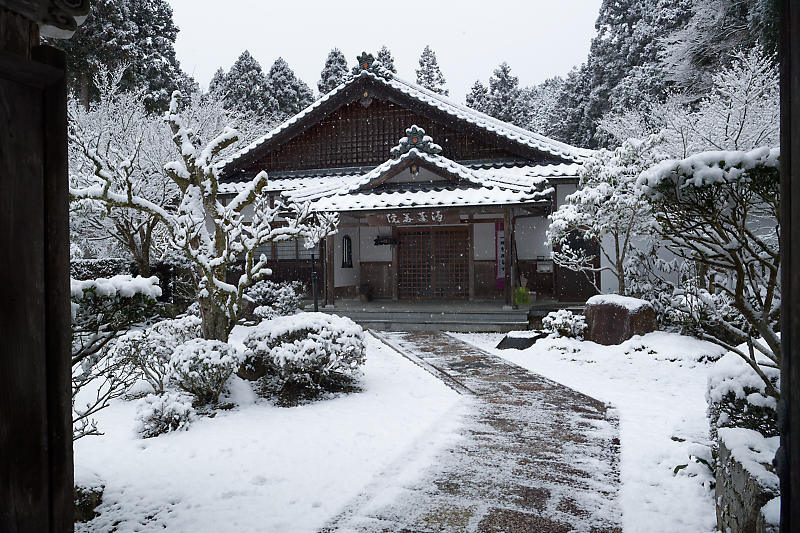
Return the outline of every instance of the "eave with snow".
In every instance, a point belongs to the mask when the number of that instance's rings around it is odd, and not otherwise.
[[[321,250],[307,251],[295,243],[279,243],[262,251],[273,260],[276,279],[299,279],[310,284],[311,252],[321,261],[315,265],[324,272],[325,298],[330,305],[338,298],[443,299],[492,299],[510,305],[513,289],[523,283],[541,296],[566,301],[584,301],[592,292],[577,274],[553,266],[545,239],[547,215],[577,187],[579,168],[589,151],[561,143],[480,113],[391,74],[366,54],[359,58],[361,70],[301,112],[229,158],[222,166],[223,186],[233,195],[240,184],[265,170],[270,178],[265,193],[284,202],[309,203],[314,211],[340,213],[339,232],[326,238]]]

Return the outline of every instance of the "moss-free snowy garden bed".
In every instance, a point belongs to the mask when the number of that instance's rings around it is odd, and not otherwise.
[[[106,486],[96,519],[76,526],[78,532],[129,532],[145,530],[239,532],[273,531],[288,532],[315,531],[335,516],[381,472],[413,450],[437,448],[456,436],[455,430],[465,404],[459,395],[435,378],[368,335],[367,361],[360,384],[364,391],[296,407],[282,409],[254,396],[246,382],[237,381],[232,394],[239,406],[229,411],[219,411],[214,418],[199,417],[186,431],[175,432],[148,439],[140,439],[135,432],[136,401],[118,401],[98,415],[103,437],[85,437],[75,443],[76,472],[95,472]],[[236,327],[231,342],[243,339],[247,328]]]
[[[680,531],[703,532],[715,531],[716,522],[711,473],[705,466],[689,459],[690,455],[708,458],[710,442],[705,396],[711,359],[717,358],[725,351],[712,344],[672,333],[655,332],[642,336],[637,336],[618,346],[602,346],[592,342],[569,339],[542,339],[526,350],[498,350],[494,348],[502,336],[498,334],[451,334],[460,339],[473,344],[523,367],[612,405],[619,413],[621,445],[621,478],[620,502],[624,532],[672,533]],[[687,464],[675,474],[675,467]]]

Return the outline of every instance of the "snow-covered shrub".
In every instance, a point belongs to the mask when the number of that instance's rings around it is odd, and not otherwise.
[[[118,275],[130,274],[131,261],[124,258],[103,258],[99,259],[71,259],[70,264],[70,277],[77,280],[86,280],[98,278],[107,278]]]
[[[129,331],[117,341],[114,351],[119,356],[131,361],[143,379],[148,382],[156,393],[160,393],[164,391],[168,381],[170,359],[178,346],[188,341],[202,336],[200,319],[192,315],[188,315],[181,318],[162,320],[145,329]]]
[[[719,428],[726,427],[746,428],[757,431],[766,437],[778,435],[777,420],[777,403],[775,398],[767,393],[764,379],[737,353],[731,351],[717,361],[709,372],[707,395],[709,417],[713,435]],[[769,365],[769,358],[754,349],[754,355],[759,362],[759,369],[778,391],[780,389],[779,380],[780,372],[778,368]],[[746,343],[736,347],[740,351],[750,351]]]
[[[249,288],[246,294],[256,305],[254,314],[263,319],[270,319],[279,316],[285,316],[294,314],[300,308],[305,289],[304,285],[299,281],[279,282],[268,280],[262,280]]]
[[[71,358],[72,374],[73,440],[92,434],[100,434],[93,416],[100,410],[106,407],[112,399],[122,396],[135,380],[135,372],[127,359],[116,356],[111,349],[118,338],[134,325],[145,321],[152,312],[156,299],[161,293],[157,278],[133,277],[129,275],[119,275],[89,280],[71,280],[72,342]]]
[[[565,337],[581,339],[587,326],[584,315],[575,314],[565,309],[561,309],[554,312],[551,312],[542,319],[543,330],[549,333],[551,337]]]
[[[216,403],[228,379],[233,372],[237,370],[241,362],[241,356],[238,350],[229,344],[220,341],[196,338],[179,345],[175,350],[169,362],[169,376],[179,388],[195,396],[197,403],[202,404]]]
[[[194,415],[191,399],[183,394],[172,391],[160,395],[150,394],[141,400],[137,408],[137,421],[136,432],[143,438],[152,438],[168,432],[187,429]]]
[[[365,345],[363,329],[348,318],[322,313],[302,313],[297,315],[276,318],[257,327],[245,338],[246,356],[245,366],[263,365],[268,375],[275,377],[281,386],[294,385],[320,390],[325,389],[328,383],[342,377],[352,379],[361,375],[360,367],[365,363]]]

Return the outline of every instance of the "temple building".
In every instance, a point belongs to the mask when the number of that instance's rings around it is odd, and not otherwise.
[[[320,291],[328,304],[347,298],[407,300],[493,300],[509,306],[515,288],[523,286],[538,298],[569,302],[583,301],[595,291],[583,275],[554,266],[546,240],[547,216],[577,187],[579,167],[589,151],[555,141],[476,111],[398,77],[365,54],[359,58],[360,71],[302,111],[231,157],[223,168],[223,179],[231,188],[265,170],[270,178],[267,194],[284,202],[308,202],[316,212],[338,212],[340,219],[338,230],[312,251],[295,242],[277,243],[260,250],[273,260],[273,279],[298,279],[310,285],[312,254],[316,271],[322,273]]]

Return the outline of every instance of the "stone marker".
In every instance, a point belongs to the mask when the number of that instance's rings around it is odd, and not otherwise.
[[[584,313],[588,327],[584,339],[604,345],[614,345],[619,344],[635,335],[642,335],[654,331],[656,327],[656,314],[651,304],[644,300],[616,295],[597,295],[592,297],[587,301]]]

